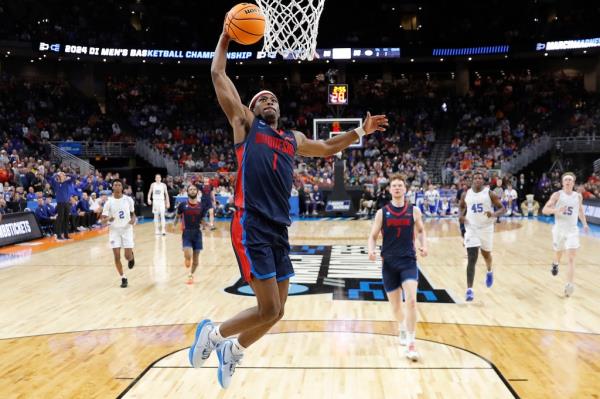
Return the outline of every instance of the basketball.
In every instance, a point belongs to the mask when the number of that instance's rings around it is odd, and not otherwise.
[[[261,10],[257,5],[250,3],[240,3],[233,7],[227,14],[225,24],[225,32],[236,42],[243,45],[249,45],[257,42],[264,36],[265,23],[265,19]]]

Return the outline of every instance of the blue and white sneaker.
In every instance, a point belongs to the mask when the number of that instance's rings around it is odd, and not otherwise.
[[[493,278],[493,271],[488,271],[486,275],[486,286],[489,288],[491,288],[493,284],[494,279]]]
[[[474,293],[472,289],[473,288],[468,288],[466,292],[466,301],[469,302],[473,301],[474,297]]]
[[[217,354],[219,362],[218,371],[218,380],[222,388],[226,389],[230,384],[231,378],[235,371],[236,366],[241,363],[244,354],[234,355],[232,352],[233,342],[230,340],[225,340],[218,344],[217,349]]]
[[[195,339],[189,350],[189,360],[192,367],[197,368],[201,367],[208,358],[216,346],[209,337],[209,333],[215,328],[214,324],[208,318],[198,324],[195,334]]]

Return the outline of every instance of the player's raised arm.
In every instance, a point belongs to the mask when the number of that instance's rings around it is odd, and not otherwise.
[[[388,125],[388,118],[384,115],[372,115],[368,112],[362,126],[356,129],[335,136],[327,140],[312,140],[307,138],[303,133],[296,131],[294,132],[298,146],[298,154],[303,156],[318,157],[326,157],[331,156],[343,150],[348,147],[358,139],[364,135],[368,135],[376,131],[385,131]]]
[[[381,231],[383,218],[381,208],[376,213],[373,223],[371,231],[368,238],[368,250],[369,258],[372,262],[376,260],[376,252],[375,254],[376,246],[376,241]]]
[[[240,97],[233,83],[226,74],[226,70],[227,52],[230,40],[229,36],[223,31],[219,39],[211,66],[211,76],[219,104],[226,115],[230,124],[234,129],[234,143],[239,143],[243,141],[247,130],[254,116],[248,107],[242,104]]]

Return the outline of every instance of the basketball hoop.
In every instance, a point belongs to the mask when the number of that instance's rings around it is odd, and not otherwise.
[[[256,0],[265,17],[265,26],[263,52],[278,52],[285,58],[291,58],[301,60],[312,60],[316,55],[316,41],[318,33],[318,24],[323,8],[325,0]]]

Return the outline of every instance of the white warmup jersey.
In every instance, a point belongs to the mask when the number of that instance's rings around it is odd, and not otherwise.
[[[559,251],[567,249],[574,249],[579,248],[579,232],[577,224],[578,221],[579,209],[581,202],[581,197],[579,193],[573,192],[569,195],[562,190],[558,192],[559,198],[555,206],[556,210],[565,207],[563,212],[555,214],[555,222],[552,230],[553,234],[553,242],[554,250]]]
[[[113,219],[109,226],[109,241],[112,248],[134,248],[133,226],[130,224],[131,218],[131,214],[134,213],[134,200],[130,197],[124,195],[120,198],[109,197],[103,209],[102,215]]]
[[[166,206],[165,197],[167,195],[167,188],[165,183],[159,182],[161,183],[154,182],[151,187],[152,193],[153,213],[165,212],[165,204]]]
[[[439,191],[434,189],[435,190],[427,190],[424,195],[426,201],[429,206],[435,206],[437,205],[439,200],[440,200],[440,196]]]
[[[409,190],[406,195],[406,198],[410,204],[415,205],[416,203],[416,191],[410,190]]]
[[[472,189],[468,189],[465,199],[467,210],[466,217],[464,241],[467,248],[474,247],[481,247],[482,250],[491,251],[493,247],[493,236],[495,219],[487,217],[486,212],[494,212],[488,186],[481,191],[476,193]]]
[[[515,189],[508,189],[504,191],[505,198],[508,200],[506,201],[510,200],[515,201],[518,197],[517,193]]]

